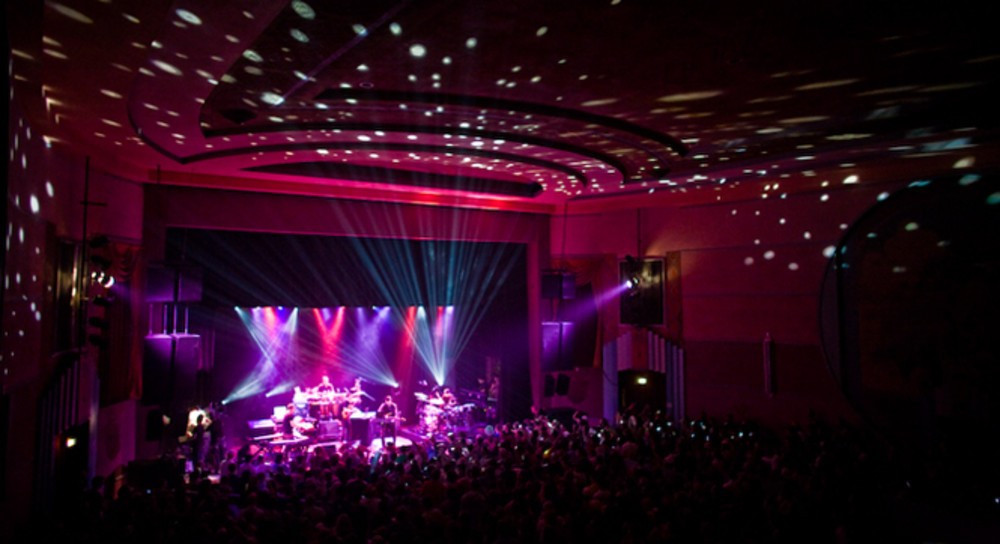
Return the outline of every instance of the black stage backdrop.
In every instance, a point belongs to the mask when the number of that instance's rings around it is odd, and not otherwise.
[[[191,315],[190,332],[213,339],[203,343],[210,352],[203,355],[208,370],[200,375],[201,400],[223,400],[254,370],[261,354],[239,319],[234,307],[332,308],[340,306],[359,307],[455,306],[456,320],[465,320],[469,340],[456,358],[449,386],[476,391],[489,370],[501,375],[500,417],[507,420],[528,416],[531,402],[527,341],[527,302],[525,249],[523,244],[426,240],[379,239],[172,228],[167,231],[167,265],[201,270],[202,301],[189,304]],[[287,394],[271,399],[256,398],[229,405],[231,419],[267,417],[271,406],[287,402]],[[409,398],[419,381],[433,382],[429,373],[414,361],[410,378],[401,392]],[[398,341],[400,335],[390,335],[385,341]],[[384,346],[387,353],[395,353],[395,346]],[[374,387],[372,393],[381,394],[386,388]],[[348,377],[330,376],[345,381]]]

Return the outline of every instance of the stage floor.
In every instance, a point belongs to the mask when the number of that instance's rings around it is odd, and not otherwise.
[[[344,441],[335,440],[333,441],[316,441],[308,444],[306,450],[311,453],[317,448],[327,448],[332,447],[339,450],[345,445]],[[380,452],[383,448],[383,440],[380,438],[375,438],[367,447],[370,452]],[[397,448],[412,446],[415,443],[410,439],[402,436],[398,436],[395,442]],[[362,445],[360,441],[354,441],[345,444],[350,448],[356,448]],[[387,442],[392,445],[392,439]]]

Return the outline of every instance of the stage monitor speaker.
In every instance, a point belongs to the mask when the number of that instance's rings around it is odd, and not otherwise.
[[[205,400],[199,398],[198,374],[202,367],[202,339],[200,335],[174,335],[174,340],[176,344],[174,360],[174,399],[185,402]]]
[[[341,440],[343,437],[343,425],[341,421],[337,420],[321,420],[318,424],[317,434],[319,439]]]
[[[565,370],[571,370],[574,366],[574,356],[576,345],[579,341],[574,333],[575,327],[572,322],[550,321],[543,321],[542,326],[542,370],[546,372]]]
[[[142,381],[142,400],[145,405],[164,405],[168,403],[171,397],[172,377],[171,361],[173,345],[173,338],[168,335],[155,335],[144,338]]]
[[[182,268],[178,270],[177,297],[177,302],[200,302],[202,298],[202,273],[201,269],[195,268]]]
[[[172,303],[174,300],[174,294],[176,274],[176,270],[172,268],[158,267],[149,267],[147,274],[147,280],[146,301],[149,303]]]
[[[202,283],[203,274],[201,269],[189,267],[184,268],[166,267],[150,267],[147,273],[147,285],[146,302],[151,303],[200,302],[202,297]]]
[[[144,343],[143,374],[143,403],[149,405],[155,404],[166,405],[174,401],[188,402],[198,400],[198,372],[202,366],[202,338],[198,335],[153,335],[145,338]]]
[[[623,410],[631,405],[640,410],[646,406],[654,410],[666,410],[666,375],[661,372],[633,370],[619,371],[618,379],[619,389],[619,408]]]
[[[543,298],[556,299],[573,299],[575,296],[575,275],[570,272],[543,272],[542,281],[542,292]]]

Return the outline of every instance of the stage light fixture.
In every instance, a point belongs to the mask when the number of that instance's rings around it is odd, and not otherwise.
[[[111,288],[114,284],[115,280],[114,276],[103,271],[95,271],[91,273],[91,278],[94,282],[107,289]]]
[[[640,288],[642,281],[642,271],[643,265],[640,260],[630,255],[626,255],[625,260],[625,272],[626,278],[625,283],[630,295],[631,294],[635,294]]]

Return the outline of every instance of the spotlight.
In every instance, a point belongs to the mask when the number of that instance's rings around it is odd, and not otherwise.
[[[641,285],[643,265],[642,261],[630,255],[626,255],[624,266],[624,274],[626,278],[625,283],[627,288],[631,294],[636,293]]]
[[[112,287],[115,282],[114,276],[103,271],[95,271],[91,273],[91,279],[96,283],[107,289]]]

